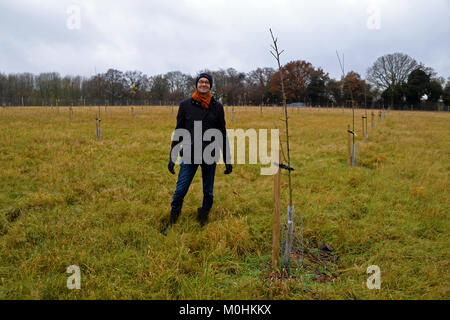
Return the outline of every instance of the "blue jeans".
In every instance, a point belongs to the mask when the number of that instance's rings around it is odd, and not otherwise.
[[[199,164],[186,164],[182,162],[180,164],[180,169],[177,182],[176,189],[174,193],[171,205],[172,207],[172,212],[176,213],[180,213],[185,195],[187,194],[189,187],[193,179],[198,168]],[[215,175],[216,163],[208,165],[209,164],[201,164],[203,188],[203,201],[202,208],[206,210],[211,210],[213,203],[213,191],[214,181]]]

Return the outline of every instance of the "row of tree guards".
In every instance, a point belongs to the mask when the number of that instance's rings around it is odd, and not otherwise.
[[[348,151],[347,162],[349,166],[355,166],[356,158],[356,145],[355,138],[357,135],[355,131],[350,129],[350,125],[349,123],[347,128],[348,144]],[[367,143],[369,139],[368,119],[367,112],[366,109],[366,113],[362,117],[362,126],[361,135]],[[372,110],[371,115],[371,126],[372,130],[376,130],[375,120],[376,114]],[[385,118],[386,112],[379,110],[378,113],[378,120],[380,124]]]
[[[347,129],[348,135],[348,162],[351,166],[355,165],[355,159],[356,147],[354,142],[352,144],[353,138],[357,134],[351,129],[349,124]],[[100,141],[101,139],[100,128],[100,122],[101,108],[104,108],[104,112],[107,113],[108,106],[102,107],[99,106],[95,107],[85,107],[89,109],[97,108],[96,117],[96,124],[97,140]],[[368,141],[369,138],[367,108],[365,111],[365,115],[362,116],[362,131],[365,136],[365,140]],[[74,120],[75,116],[74,109],[78,109],[83,107],[78,107],[68,106],[70,120]],[[132,106],[124,108],[129,108],[131,117],[135,119],[136,113],[136,107]],[[371,113],[371,123],[372,129],[375,129],[375,116],[376,114],[373,110]],[[230,111],[232,116],[232,121],[235,122],[236,120],[236,113],[235,106],[232,106]],[[380,123],[385,116],[386,111],[378,110],[378,117]],[[297,107],[289,107],[291,108],[282,109],[284,116],[288,111],[290,109],[295,110],[296,108],[299,114],[301,108]],[[57,106],[58,107],[47,107],[53,112],[60,114],[60,108],[66,108]],[[175,111],[175,106],[170,106],[171,112],[173,115]],[[113,106],[112,109],[120,109],[124,107],[119,107]],[[263,108],[261,105],[260,109],[260,113],[263,114]],[[144,106],[141,106],[141,110],[144,110]],[[256,107],[250,106],[248,108],[254,108]]]
[[[55,106],[43,107],[43,110],[47,110],[56,111],[57,114],[59,114],[61,108],[65,109],[68,108],[70,117],[73,121],[74,117],[74,111],[80,111],[88,109],[89,110],[93,110],[97,108],[99,115],[102,108],[106,113],[107,109],[112,110],[123,110],[123,108],[129,108],[131,116],[135,118],[136,112],[139,108],[142,110],[155,107],[162,108],[170,108],[172,115],[178,106],[145,106],[87,106],[86,107],[80,106]],[[225,106],[225,110],[230,113],[232,117],[232,121],[236,121],[238,111],[258,110],[259,108],[260,113],[263,114],[263,110],[274,111],[281,110],[283,115],[285,114],[285,110],[281,107],[270,107],[261,105],[260,107],[254,106]],[[295,112],[299,114],[303,111],[311,111],[318,112],[322,111],[324,112],[336,110],[342,110],[343,113],[347,109],[343,107],[328,108],[324,107],[292,107],[290,106],[286,108],[289,113],[293,113]],[[2,108],[4,111],[11,108],[14,109],[18,107],[7,107],[3,106]],[[374,112],[379,110],[368,109]],[[32,107],[23,107],[26,108],[34,108]],[[37,108],[42,108],[38,106]],[[364,111],[367,112],[367,109]]]

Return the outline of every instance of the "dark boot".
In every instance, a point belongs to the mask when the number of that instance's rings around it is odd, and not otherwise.
[[[175,212],[171,211],[169,219],[169,221],[166,226],[162,232],[163,235],[166,236],[172,225],[176,223],[180,214],[180,212]]]
[[[201,227],[204,227],[206,225],[208,220],[209,210],[206,210],[202,208],[198,208],[198,215],[197,219],[200,223]]]

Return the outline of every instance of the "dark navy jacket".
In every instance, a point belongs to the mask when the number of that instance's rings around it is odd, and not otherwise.
[[[202,136],[209,129],[217,129],[222,133],[223,141],[221,148],[225,163],[230,163],[230,154],[229,147],[227,143],[228,138],[226,132],[226,126],[224,109],[223,105],[212,97],[210,104],[208,109],[203,108],[200,104],[191,97],[180,102],[177,118],[176,130],[182,128],[188,130],[190,134],[191,142],[190,147],[187,143],[183,143],[183,149],[187,148],[191,148],[191,163],[194,163],[194,121],[202,121]],[[207,145],[211,143],[210,141],[202,141],[202,152]],[[175,145],[176,145],[181,141],[173,140],[171,146],[171,152]],[[181,156],[183,156],[183,152],[181,149]]]

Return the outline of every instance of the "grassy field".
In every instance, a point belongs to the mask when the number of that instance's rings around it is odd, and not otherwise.
[[[0,299],[380,299],[450,299],[450,239],[449,235],[450,183],[450,113],[412,112],[391,112],[369,132],[369,143],[361,139],[361,110],[356,111],[357,163],[353,169],[347,166],[347,126],[352,120],[350,110],[291,110],[290,119],[294,198],[297,225],[302,214],[305,255],[303,260],[298,260],[299,255],[292,254],[291,278],[287,279],[271,271],[271,254],[273,207],[273,177],[259,175],[260,165],[235,165],[231,175],[225,177],[223,164],[218,167],[215,185],[215,202],[207,228],[201,229],[195,218],[202,199],[201,174],[197,173],[184,204],[182,215],[167,237],[160,234],[160,221],[168,215],[176,178],[168,173],[169,141],[175,125],[176,108],[136,107],[133,118],[129,108],[100,107],[102,141],[96,142],[95,113],[99,108],[74,108],[74,120],[70,119],[68,108],[3,108],[0,112]],[[236,112],[236,121],[232,122],[230,109],[226,113],[228,128],[282,128],[280,110],[242,108]],[[75,264],[81,268],[81,290],[68,290],[66,268]],[[381,290],[368,290],[366,268],[375,264],[381,268]],[[332,259],[322,255],[317,246],[323,242],[334,248]],[[287,177],[283,175],[282,210],[287,206]],[[300,238],[301,230],[297,226],[296,235]]]

